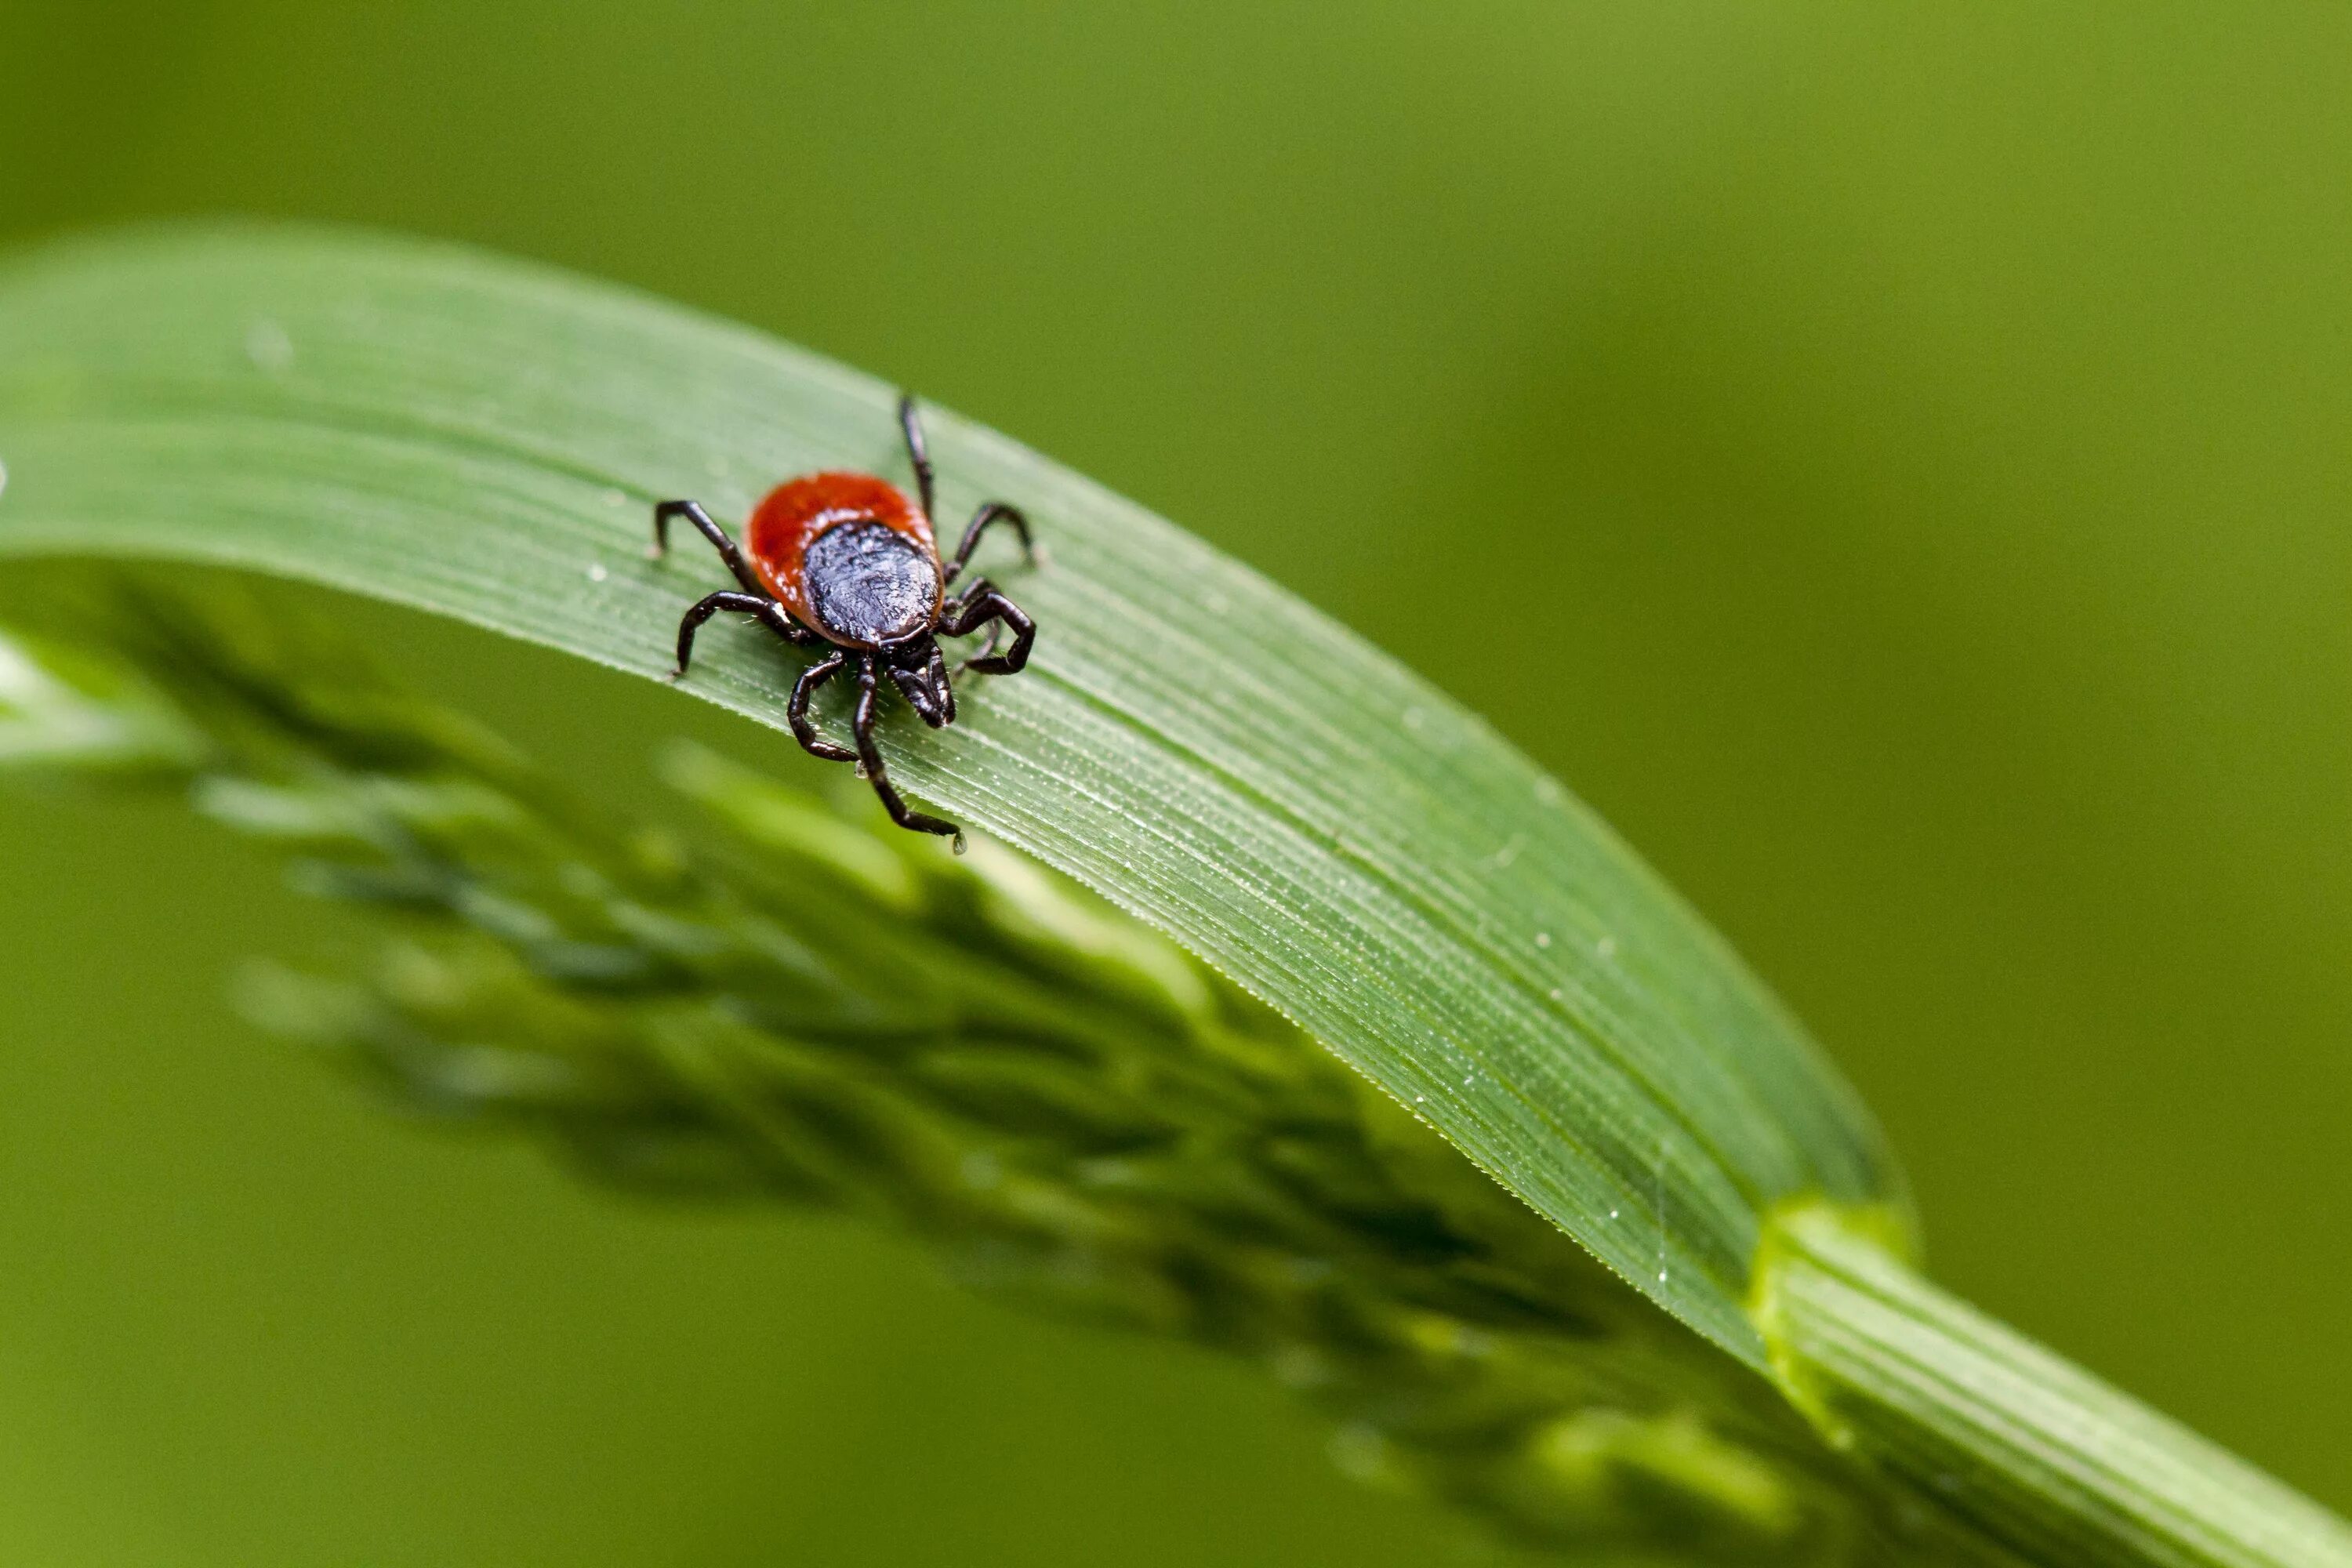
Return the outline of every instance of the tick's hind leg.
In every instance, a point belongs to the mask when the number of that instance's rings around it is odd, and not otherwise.
[[[858,671],[859,693],[855,711],[853,728],[863,773],[894,821],[908,829],[954,837],[960,851],[964,837],[956,824],[909,808],[887,778],[885,764],[873,738],[878,695],[878,679],[873,658],[869,656],[861,660]]]
[[[1035,626],[1029,616],[983,578],[946,608],[938,629],[941,635],[961,636],[991,623],[1013,629],[1013,646],[1003,654],[995,653],[996,633],[993,627],[983,653],[965,660],[960,668],[984,674],[1012,674],[1024,669],[1035,637]]]
[[[903,436],[917,481],[921,506],[927,521],[930,520],[933,509],[934,474],[915,398],[911,393],[902,394],[898,409]]]
[[[931,445],[922,439],[922,415],[915,411],[915,393],[898,393],[898,433],[906,436],[906,461],[915,467],[915,487],[922,497],[922,521],[931,521]]]
[[[669,521],[675,517],[683,517],[709,541],[738,582],[749,592],[764,595],[766,590],[751,571],[735,542],[711,517],[694,500],[670,500],[658,503],[654,511],[655,543],[650,554],[657,560],[667,552]]]
[[[809,700],[816,689],[847,666],[847,655],[837,652],[804,670],[796,682],[787,703],[787,719],[794,737],[806,752],[824,761],[856,762],[858,753],[818,735],[808,714]]]

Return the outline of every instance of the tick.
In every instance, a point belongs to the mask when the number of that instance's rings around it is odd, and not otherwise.
[[[697,501],[667,500],[654,509],[655,557],[666,553],[670,520],[685,518],[709,541],[743,590],[712,593],[689,607],[679,625],[673,681],[686,675],[697,630],[720,611],[750,614],[795,647],[830,650],[799,676],[787,704],[787,719],[801,747],[820,759],[855,763],[898,826],[963,841],[958,826],[908,807],[889,781],[873,736],[881,681],[887,676],[929,728],[952,724],[957,710],[950,673],[936,638],[991,628],[982,653],[961,661],[955,673],[1011,674],[1024,668],[1036,633],[1033,620],[983,577],[952,596],[948,594],[986,531],[1001,522],[1014,529],[1032,564],[1037,557],[1026,519],[1016,507],[986,501],[971,515],[953,557],[943,565],[933,536],[934,473],[913,396],[905,395],[898,412],[920,502],[880,477],[834,470],[793,479],[772,489],[752,512],[740,548]],[[808,713],[810,700],[819,686],[845,670],[854,670],[858,688],[853,718],[854,751],[820,736]],[[1011,647],[999,654],[996,638],[1004,627],[1013,634]]]

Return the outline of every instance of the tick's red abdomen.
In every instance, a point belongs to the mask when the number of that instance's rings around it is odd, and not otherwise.
[[[744,531],[744,554],[765,587],[804,626],[824,629],[811,605],[803,575],[808,545],[835,527],[855,521],[875,522],[911,541],[936,563],[936,545],[929,521],[913,500],[895,485],[874,476],[850,472],[824,472],[792,479],[772,490],[754,510]]]

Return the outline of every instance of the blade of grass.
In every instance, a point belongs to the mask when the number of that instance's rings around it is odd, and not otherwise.
[[[997,494],[1028,507],[1058,552],[1052,569],[1003,575],[1047,629],[1031,676],[974,688],[966,721],[943,736],[895,729],[884,747],[914,791],[1094,886],[1286,1013],[1654,1301],[1780,1389],[1857,1468],[1857,1494],[1900,1484],[1918,1539],[1946,1541],[1939,1519],[1978,1532],[1960,1554],[2071,1562],[2352,1564],[2352,1534],[2326,1514],[1924,1287],[1904,1266],[1912,1229],[1899,1179],[1864,1113],[1804,1036],[1719,942],[1593,818],[1474,719],[1355,637],[1150,515],[985,432],[943,416],[933,420],[950,513]],[[652,500],[693,493],[734,516],[777,475],[819,467],[895,468],[890,389],[746,332],[624,293],[461,251],[349,237],[250,230],[139,237],[55,248],[0,271],[0,552],[123,555],[215,563],[377,595],[652,675],[682,605],[719,579],[707,565],[636,558]],[[1626,1428],[1598,1408],[1570,1418],[1540,1449],[1545,1475],[1581,1476],[1592,1454],[1705,1484],[1768,1534],[1784,1528],[1762,1482],[1671,1418]],[[764,639],[714,640],[698,694],[774,726],[794,660]],[[1844,1215],[1829,1240],[1776,1215]]]
[[[1939,1290],[1888,1255],[1866,1226],[1820,1205],[1799,1205],[1774,1223],[1757,1279],[1757,1308],[1782,1387],[1835,1447],[1907,1483],[2028,1560],[2047,1564],[2259,1565],[2352,1563],[2352,1529],[2265,1475]]]
[[[1310,1030],[1667,1310],[1752,1365],[1763,1351],[1740,1307],[1763,1214],[1789,1196],[1890,1202],[1897,1179],[1867,1117],[1797,1026],[1720,942],[1591,815],[1475,718],[1355,637],[1151,514],[943,411],[930,418],[947,515],[1000,495],[1029,510],[1054,558],[1034,574],[986,562],[1045,628],[1031,675],[972,686],[966,721],[938,736],[893,725],[885,753],[915,793],[1062,868],[1161,927]],[[699,552],[644,560],[652,501],[692,495],[730,520],[784,474],[842,466],[904,475],[887,386],[750,332],[614,289],[455,249],[312,232],[234,231],[115,238],[38,253],[0,277],[0,550],[142,554],[216,562],[346,588],[452,616],[646,676],[662,670],[682,607],[722,576]],[[688,690],[775,726],[795,662],[764,637],[715,637]]]

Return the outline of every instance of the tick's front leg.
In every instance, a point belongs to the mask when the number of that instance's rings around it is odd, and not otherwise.
[[[1010,627],[1013,633],[1013,646],[1002,655],[994,653],[993,634],[987,652],[966,660],[961,668],[985,674],[1013,674],[1024,669],[1035,637],[1035,626],[1030,617],[985,579],[981,579],[943,615],[939,629],[942,635],[961,636],[992,622]]]
[[[862,658],[858,670],[859,692],[853,725],[858,755],[866,778],[896,824],[907,829],[955,837],[960,849],[963,836],[957,825],[908,807],[888,779],[885,765],[872,735],[877,710],[878,680],[871,656]]]
[[[806,752],[824,761],[856,762],[858,753],[818,735],[808,714],[809,702],[816,689],[845,668],[848,661],[846,654],[838,652],[804,670],[796,682],[787,702],[787,719],[794,737]]]

